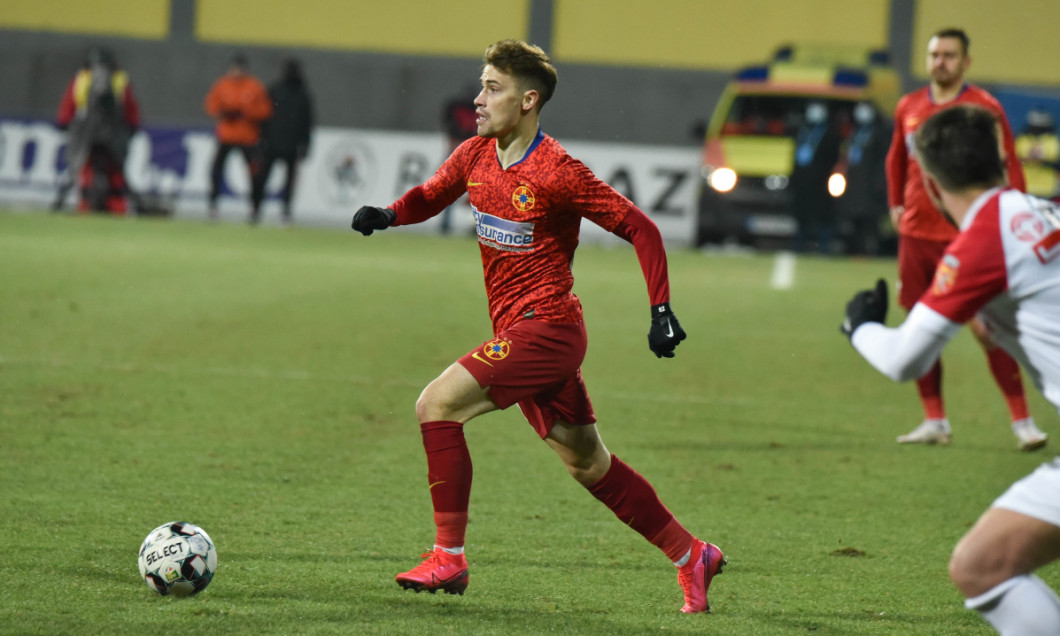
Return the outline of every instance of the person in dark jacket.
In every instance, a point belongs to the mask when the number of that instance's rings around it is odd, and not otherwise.
[[[797,133],[794,159],[790,182],[795,215],[798,222],[798,230],[793,244],[796,252],[809,251],[814,247],[821,253],[830,253],[834,228],[833,201],[828,189],[828,181],[839,158],[842,137],[836,117],[822,101],[812,101],[807,106],[804,120]]]
[[[273,107],[273,116],[263,128],[263,158],[261,168],[255,176],[252,195],[253,201],[252,223],[260,220],[261,204],[265,197],[265,190],[272,167],[278,159],[286,164],[286,178],[281,197],[283,203],[282,219],[285,224],[292,222],[291,203],[297,178],[299,162],[305,159],[308,153],[314,116],[312,99],[306,85],[300,62],[293,58],[285,61],[280,79],[269,87],[268,91]]]

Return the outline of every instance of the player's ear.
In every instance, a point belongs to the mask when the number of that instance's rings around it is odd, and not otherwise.
[[[535,108],[539,101],[541,95],[535,90],[531,89],[524,92],[521,105],[524,112],[528,112],[534,108]]]

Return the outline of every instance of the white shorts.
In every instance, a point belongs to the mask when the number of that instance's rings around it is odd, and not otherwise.
[[[1004,493],[993,502],[992,507],[1008,509],[1060,527],[1060,456],[1041,465],[1032,473],[1016,482]]]

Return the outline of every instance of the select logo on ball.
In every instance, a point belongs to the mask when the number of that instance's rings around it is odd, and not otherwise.
[[[152,530],[142,544],[138,556],[138,564],[141,578],[150,589],[159,594],[181,597],[195,595],[207,587],[212,580],[217,567],[217,551],[210,537],[202,528],[188,522],[170,522]]]

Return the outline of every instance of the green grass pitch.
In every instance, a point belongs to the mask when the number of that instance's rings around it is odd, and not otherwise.
[[[1019,454],[1003,403],[971,336],[963,332],[945,354],[947,402],[956,437],[947,448],[898,447],[893,438],[920,422],[914,387],[890,383],[860,359],[837,330],[846,300],[881,276],[894,280],[894,260],[799,259],[792,289],[771,289],[772,256],[720,256],[676,249],[669,254],[673,306],[689,336],[673,360],[658,360],[647,350],[648,298],[633,250],[586,245],[579,250],[574,270],[591,340],[584,371],[608,448],[645,475],[687,528],[722,547],[731,563],[711,588],[712,615],[684,616],[673,566],[574,482],[514,409],[476,419],[466,429],[475,468],[468,546],[472,583],[465,597],[404,593],[392,577],[415,563],[434,538],[425,466],[413,405],[421,388],[461,354],[490,336],[477,247],[471,238],[444,238],[390,230],[367,239],[351,232],[0,212],[0,633],[493,634],[575,633],[582,634],[991,634],[948,581],[945,567],[951,548],[997,494],[1052,453]],[[148,530],[178,518],[202,525],[218,544],[219,568],[211,587],[192,599],[158,598],[139,580],[135,554]],[[1045,430],[1056,435],[1056,411],[1029,388],[1032,410]],[[1056,588],[1060,571],[1049,567],[1040,574]]]

